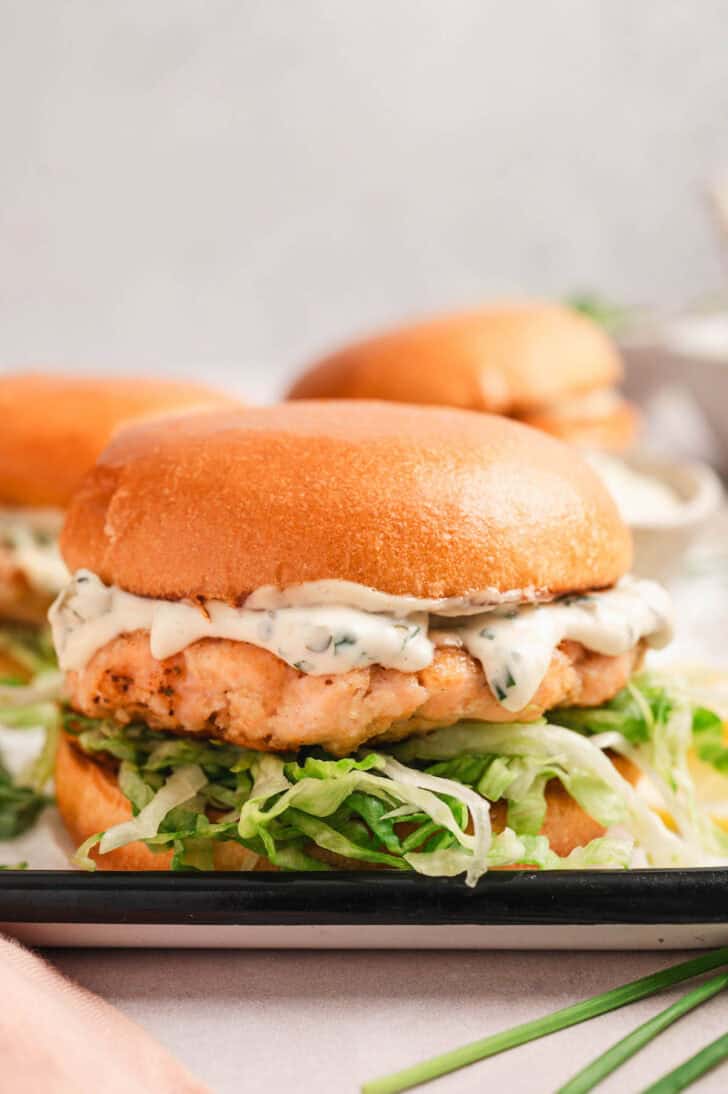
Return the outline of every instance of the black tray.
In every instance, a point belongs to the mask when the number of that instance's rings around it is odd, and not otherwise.
[[[207,874],[199,873],[140,872],[83,874],[69,871],[19,871],[0,874],[0,919],[33,923],[56,922],[92,923],[265,925],[348,924],[484,925],[647,924],[656,922],[728,924],[728,869],[694,869],[686,870],[592,871],[515,871],[491,873],[471,889],[458,879],[433,879],[380,872]]]
[[[140,945],[420,946],[477,947],[564,945],[570,947],[608,948],[711,945],[728,943],[728,869],[685,870],[492,872],[470,890],[461,879],[433,879],[380,872],[205,874],[177,874],[149,872],[83,874],[69,871],[19,871],[0,874],[0,923],[9,932],[42,943]]]

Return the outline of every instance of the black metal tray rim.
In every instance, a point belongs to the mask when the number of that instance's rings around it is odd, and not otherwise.
[[[142,872],[85,874],[69,871],[11,871],[0,874],[0,923],[261,925],[276,926],[337,925],[357,926],[515,925],[534,926],[619,924],[728,924],[728,868],[615,871],[513,871],[488,873],[472,890],[459,879],[436,879],[380,872],[298,873],[196,873]]]

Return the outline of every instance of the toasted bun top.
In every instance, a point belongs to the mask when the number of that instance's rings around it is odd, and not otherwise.
[[[492,589],[502,592],[537,588],[547,594],[609,586],[625,572],[631,561],[630,536],[601,480],[573,451],[552,438],[507,419],[461,411],[377,403],[304,402],[164,419],[127,428],[116,435],[72,501],[60,544],[70,569],[89,568],[105,581],[141,595],[166,598],[205,597],[234,601],[264,585],[286,586],[323,579],[348,580],[392,594],[432,598]]]
[[[317,363],[292,386],[288,398],[365,398],[451,406],[510,415],[551,403],[566,395],[612,385],[622,377],[622,364],[616,348],[599,325],[571,308],[555,304],[533,302],[489,307],[467,313],[442,317],[401,328],[343,348]]]
[[[29,372],[0,375],[0,505],[66,507],[81,478],[92,465],[117,427],[130,420],[204,406],[231,404],[233,400],[202,385],[161,379],[65,376]]]

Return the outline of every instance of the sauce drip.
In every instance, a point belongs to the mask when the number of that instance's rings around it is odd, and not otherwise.
[[[0,546],[10,553],[14,565],[26,575],[31,587],[56,595],[68,582],[69,576],[58,549],[58,538],[63,520],[63,511],[47,508],[16,508],[0,507]]]

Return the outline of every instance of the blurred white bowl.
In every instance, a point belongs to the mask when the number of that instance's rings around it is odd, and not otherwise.
[[[622,344],[626,365],[626,393],[645,408],[649,419],[664,392],[681,393],[684,410],[682,428],[674,431],[670,446],[679,452],[711,457],[723,472],[728,472],[728,320],[724,317],[706,317],[702,320],[688,319],[665,326],[653,337],[643,341],[635,337]],[[696,431],[694,409],[701,415],[703,437]]]
[[[597,455],[589,458],[605,480],[633,534],[635,549],[634,572],[645,577],[666,581],[677,572],[687,551],[719,511],[722,505],[723,491],[719,476],[705,463],[677,461],[650,453],[638,452],[619,459]]]

